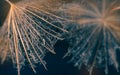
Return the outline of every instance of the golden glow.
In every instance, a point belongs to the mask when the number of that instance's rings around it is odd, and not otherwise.
[[[109,0],[101,0],[97,2],[96,0],[83,0],[83,1],[76,3],[72,3],[64,6],[67,7],[66,10],[63,11],[70,15],[72,19],[76,20],[79,25],[82,25],[95,24],[99,26],[105,27],[106,28],[110,31],[111,31],[114,36],[115,38],[116,36],[116,39],[120,42],[119,38],[120,40],[120,33],[119,35],[120,29],[120,13],[119,15],[120,7],[120,1],[118,0],[111,1]]]

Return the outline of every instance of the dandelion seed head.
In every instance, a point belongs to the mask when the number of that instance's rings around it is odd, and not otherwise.
[[[79,1],[77,0],[76,2],[67,4],[63,6],[63,11],[71,17],[68,18],[74,19],[78,26],[74,29],[76,27],[69,25],[67,27],[72,29],[71,32],[70,37],[69,35],[68,40],[70,43],[70,47],[67,54],[65,56],[72,54],[73,57],[72,57],[71,61],[74,62],[75,66],[78,66],[80,69],[82,64],[86,65],[87,68],[91,75],[94,67],[100,68],[103,67],[105,68],[105,73],[108,74],[108,66],[111,65],[113,65],[118,71],[119,66],[119,63],[117,59],[116,48],[116,47],[119,48],[120,44],[120,13],[119,15],[120,9],[119,9],[120,7],[119,0],[83,0]]]
[[[6,19],[4,23],[0,29],[0,54],[1,62],[3,63],[6,59],[11,58],[14,65],[15,63],[16,67],[17,65],[18,75],[20,75],[20,70],[25,64],[25,62],[28,62],[30,65],[33,71],[36,73],[35,66],[36,63],[41,63],[44,67],[47,70],[46,63],[44,60],[44,58],[47,52],[51,52],[51,53],[55,54],[54,47],[54,45],[57,40],[61,40],[65,38],[62,37],[62,33],[66,33],[68,31],[63,28],[64,20],[65,22],[64,18],[61,17],[56,14],[54,14],[58,11],[55,12],[55,6],[53,9],[52,1],[56,1],[54,0],[21,0],[15,3],[13,3],[9,0],[6,0],[6,2],[10,5],[10,9]]]

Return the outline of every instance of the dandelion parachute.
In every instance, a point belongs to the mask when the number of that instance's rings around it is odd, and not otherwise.
[[[120,51],[120,12],[120,1],[118,0],[80,0],[82,1],[77,0],[77,2],[71,3],[68,4],[63,6],[63,11],[65,11],[65,13],[70,15],[71,18],[75,20],[77,25],[68,25],[67,28],[70,29],[71,27],[71,33],[69,37],[67,37],[67,38],[70,43],[70,47],[67,54],[66,53],[65,57],[69,55],[70,54],[73,56],[71,60],[71,62],[73,62],[76,67],[77,65],[80,69],[82,64],[86,65],[87,68],[91,75],[92,73],[93,68],[98,67],[96,68],[104,67],[105,69],[105,73],[108,74],[108,66],[111,65],[113,65],[118,71],[119,65],[117,57],[117,52]]]
[[[14,65],[15,64],[16,64],[18,71],[18,75],[20,75],[20,71],[21,67],[25,64],[25,61],[28,61],[33,71],[36,73],[35,68],[35,63],[41,63],[47,70],[45,61],[43,59],[47,51],[51,52],[51,53],[55,54],[54,49],[53,47],[57,39],[58,39],[62,40],[63,38],[61,35],[61,33],[67,32],[62,26],[64,19],[58,16],[56,16],[58,15],[53,13],[57,12],[54,6],[54,9],[52,3],[55,1],[53,0],[22,0],[16,3],[13,3],[8,0],[5,1],[8,2],[10,6],[10,9],[7,17],[3,25],[0,29],[0,52],[1,62],[4,62],[6,59],[11,58]],[[57,6],[56,8],[58,9]],[[57,5],[59,5],[58,3]]]

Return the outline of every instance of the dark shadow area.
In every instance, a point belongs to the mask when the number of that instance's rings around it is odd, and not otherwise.
[[[9,7],[10,7],[8,3],[4,0],[0,0],[0,26],[2,26],[6,18],[9,11]]]

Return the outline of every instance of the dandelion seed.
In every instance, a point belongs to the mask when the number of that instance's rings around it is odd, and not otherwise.
[[[52,8],[52,6],[48,6],[52,3],[46,2],[51,0],[24,0],[20,1],[17,3],[13,3],[8,0],[5,1],[10,4],[10,8],[7,19],[6,20],[0,30],[0,56],[2,60],[1,59],[2,64],[7,58],[11,58],[13,63],[16,64],[18,71],[18,75],[20,75],[20,70],[23,65],[24,65],[26,60],[28,61],[33,71],[36,73],[35,67],[35,63],[42,63],[42,64],[47,70],[45,61],[43,59],[47,51],[51,52],[51,53],[55,54],[54,49],[53,47],[57,39],[63,40],[63,37],[61,37],[61,33],[67,32],[62,26],[64,19],[54,14],[53,12],[55,12],[55,8]],[[55,25],[55,23],[57,23],[60,25]],[[46,3],[48,4],[45,4]]]
[[[79,28],[76,28],[76,30],[72,28],[71,36],[67,39],[71,41],[69,41],[71,45],[68,52],[65,56],[68,56],[68,54],[72,54],[73,56],[71,60],[71,61],[75,63],[75,66],[78,66],[80,69],[82,64],[86,65],[91,75],[94,67],[101,68],[99,67],[104,67],[105,69],[105,73],[108,74],[108,66],[110,65],[114,65],[114,66],[118,71],[119,65],[117,58],[117,49],[120,50],[120,13],[120,1],[118,0],[82,0],[74,3],[68,4],[64,6],[64,10],[67,11],[65,12],[71,16],[71,18],[76,20],[77,24],[79,24]]]

